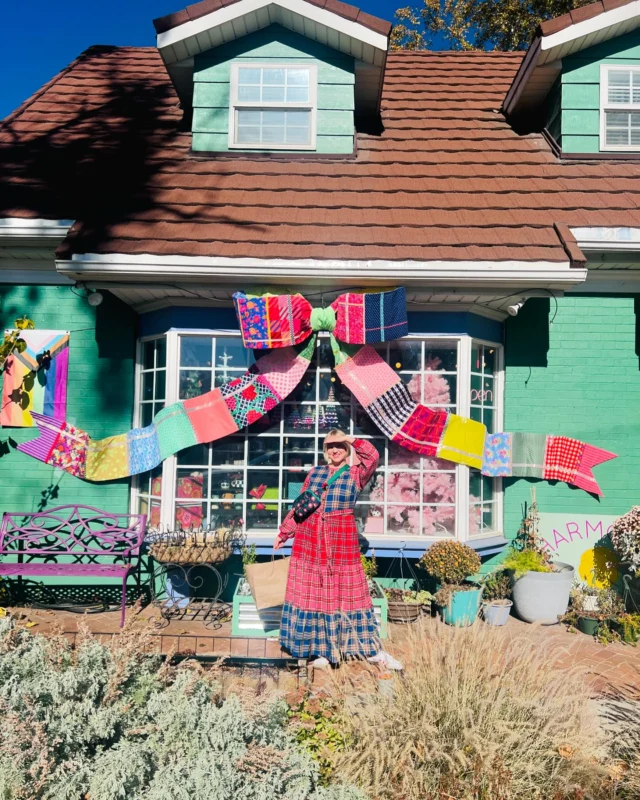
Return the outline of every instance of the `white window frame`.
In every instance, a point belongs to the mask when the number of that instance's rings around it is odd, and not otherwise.
[[[465,334],[411,334],[405,339],[416,339],[420,341],[441,339],[457,343],[458,353],[456,413],[469,418],[471,411],[471,354],[474,343],[496,348],[494,379],[495,402],[494,425],[496,431],[503,430],[504,412],[504,351],[503,344]],[[455,540],[463,542],[474,541],[502,535],[503,527],[503,490],[501,478],[494,479],[495,512],[493,529],[474,533],[469,532],[470,502],[470,470],[467,466],[452,464],[456,480],[455,513]],[[240,333],[226,329],[206,330],[173,329],[166,333],[166,405],[176,402],[179,398],[180,364],[180,336],[240,337]],[[163,530],[173,530],[176,501],[177,455],[166,458],[163,464],[160,524]],[[452,538],[448,536],[432,536],[384,533],[380,534],[363,534],[369,538],[391,545],[402,541],[409,545]],[[139,340],[136,361],[136,381],[134,425],[140,425],[142,373],[142,346],[145,341],[160,338],[159,334]],[[274,529],[264,530],[250,530],[249,538],[259,543],[272,541],[274,534]],[[132,511],[137,511],[140,494],[138,480],[132,480],[131,502]],[[245,462],[248,454],[248,439],[245,438]],[[385,474],[393,472],[392,465],[386,465]],[[285,468],[281,464],[278,472],[283,472]],[[379,438],[387,438],[381,433]],[[278,484],[282,485],[281,475]]]
[[[600,64],[600,126],[599,145],[601,151],[610,152],[640,152],[640,145],[606,145],[606,111],[635,112],[640,113],[640,103],[609,103],[608,98],[609,72],[622,70],[640,74],[640,66],[625,64]]]
[[[311,151],[316,149],[317,127],[317,67],[316,63],[302,62],[272,63],[266,62],[250,62],[235,62],[231,63],[230,79],[229,126],[228,145],[230,149],[272,151],[270,150],[303,151]],[[305,145],[287,144],[268,144],[263,143],[249,144],[236,142],[236,110],[243,108],[261,110],[310,110],[310,143]],[[309,70],[309,102],[303,103],[282,102],[265,104],[238,100],[239,71],[240,67],[259,68],[304,68]]]

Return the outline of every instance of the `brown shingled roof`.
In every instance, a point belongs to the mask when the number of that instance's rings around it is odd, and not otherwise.
[[[190,152],[191,135],[160,57],[155,49],[96,47],[87,51],[28,101],[0,127],[0,216],[78,219],[64,252],[280,258],[426,260],[504,260],[565,262],[575,247],[566,226],[640,226],[640,165],[632,163],[559,163],[540,134],[518,136],[498,110],[523,54],[490,52],[391,52],[388,57],[382,101],[383,134],[359,133],[357,156],[352,159],[267,159],[254,156],[204,158]]]
[[[189,6],[183,10],[155,19],[153,23],[157,33],[163,33],[185,23],[202,17],[221,8],[241,1],[239,0],[200,0],[202,1]],[[389,22],[366,13],[356,7],[337,0],[304,0],[314,5],[334,13],[344,18],[358,23],[372,30],[385,36],[389,35],[392,26]]]
[[[597,0],[597,1],[573,10],[567,13],[544,22],[540,26],[540,32],[542,36],[547,36],[556,33],[569,27],[574,24],[590,19],[600,14],[628,4],[635,0]]]

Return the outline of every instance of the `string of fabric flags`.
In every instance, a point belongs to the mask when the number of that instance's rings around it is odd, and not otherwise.
[[[205,394],[169,405],[158,413],[149,426],[96,441],[80,428],[41,414],[31,414],[40,430],[38,438],[18,446],[18,450],[88,481],[105,481],[146,472],[182,449],[226,437],[259,420],[292,393],[304,377],[315,352],[317,332],[329,331],[339,379],[354,395],[376,425],[389,439],[419,454],[468,465],[494,477],[531,477],[563,481],[599,495],[601,491],[591,470],[598,464],[616,457],[613,453],[566,436],[520,433],[489,433],[484,424],[440,409],[431,409],[415,401],[398,375],[372,345],[401,338],[408,333],[405,290],[401,288],[379,293],[345,293],[326,308],[314,309],[302,295],[249,295],[239,292],[233,295],[245,348],[269,350],[242,375]]]

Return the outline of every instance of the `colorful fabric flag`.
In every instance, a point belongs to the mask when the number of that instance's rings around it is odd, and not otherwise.
[[[492,477],[530,477],[548,480],[558,480],[578,487],[600,496],[602,492],[592,472],[592,467],[618,456],[610,452],[570,437],[541,434],[517,433],[496,433],[486,435],[482,466],[482,474]]]
[[[32,412],[58,420],[64,420],[66,415],[69,346],[69,331],[36,330],[20,331],[20,336],[26,343],[26,349],[21,353],[15,352],[10,358],[3,378],[2,397],[2,407],[0,411],[0,425],[14,427],[35,427]]]
[[[249,370],[208,393],[169,405],[157,414],[149,426],[99,440],[92,440],[86,432],[48,414],[31,413],[39,429],[38,438],[18,446],[18,450],[86,480],[105,481],[150,471],[168,457],[195,444],[215,441],[254,423],[271,411],[300,384],[315,353],[317,330],[329,331],[336,373],[378,427],[390,440],[421,455],[440,458],[481,470],[488,477],[527,477],[561,480],[597,494],[601,493],[591,468],[616,455],[570,437],[527,433],[488,433],[484,424],[441,409],[431,409],[415,401],[401,378],[370,344],[403,337],[407,332],[406,300],[403,288],[387,292],[341,295],[329,308],[315,309],[300,295],[266,295],[259,297],[236,293],[234,297],[245,347],[269,350]],[[61,342],[50,340],[48,353],[55,353],[47,368],[66,350]],[[39,345],[33,345],[26,358],[40,369]],[[257,500],[275,499],[278,490],[267,487]],[[256,507],[271,508],[272,504],[258,503]]]

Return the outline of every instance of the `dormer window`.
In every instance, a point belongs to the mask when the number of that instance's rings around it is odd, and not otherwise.
[[[229,130],[229,147],[234,149],[287,150],[313,150],[316,146],[317,70],[316,65],[290,64],[284,65],[234,62],[231,67]]]
[[[600,149],[604,151],[640,151],[640,68],[623,66],[601,65],[600,100]]]

